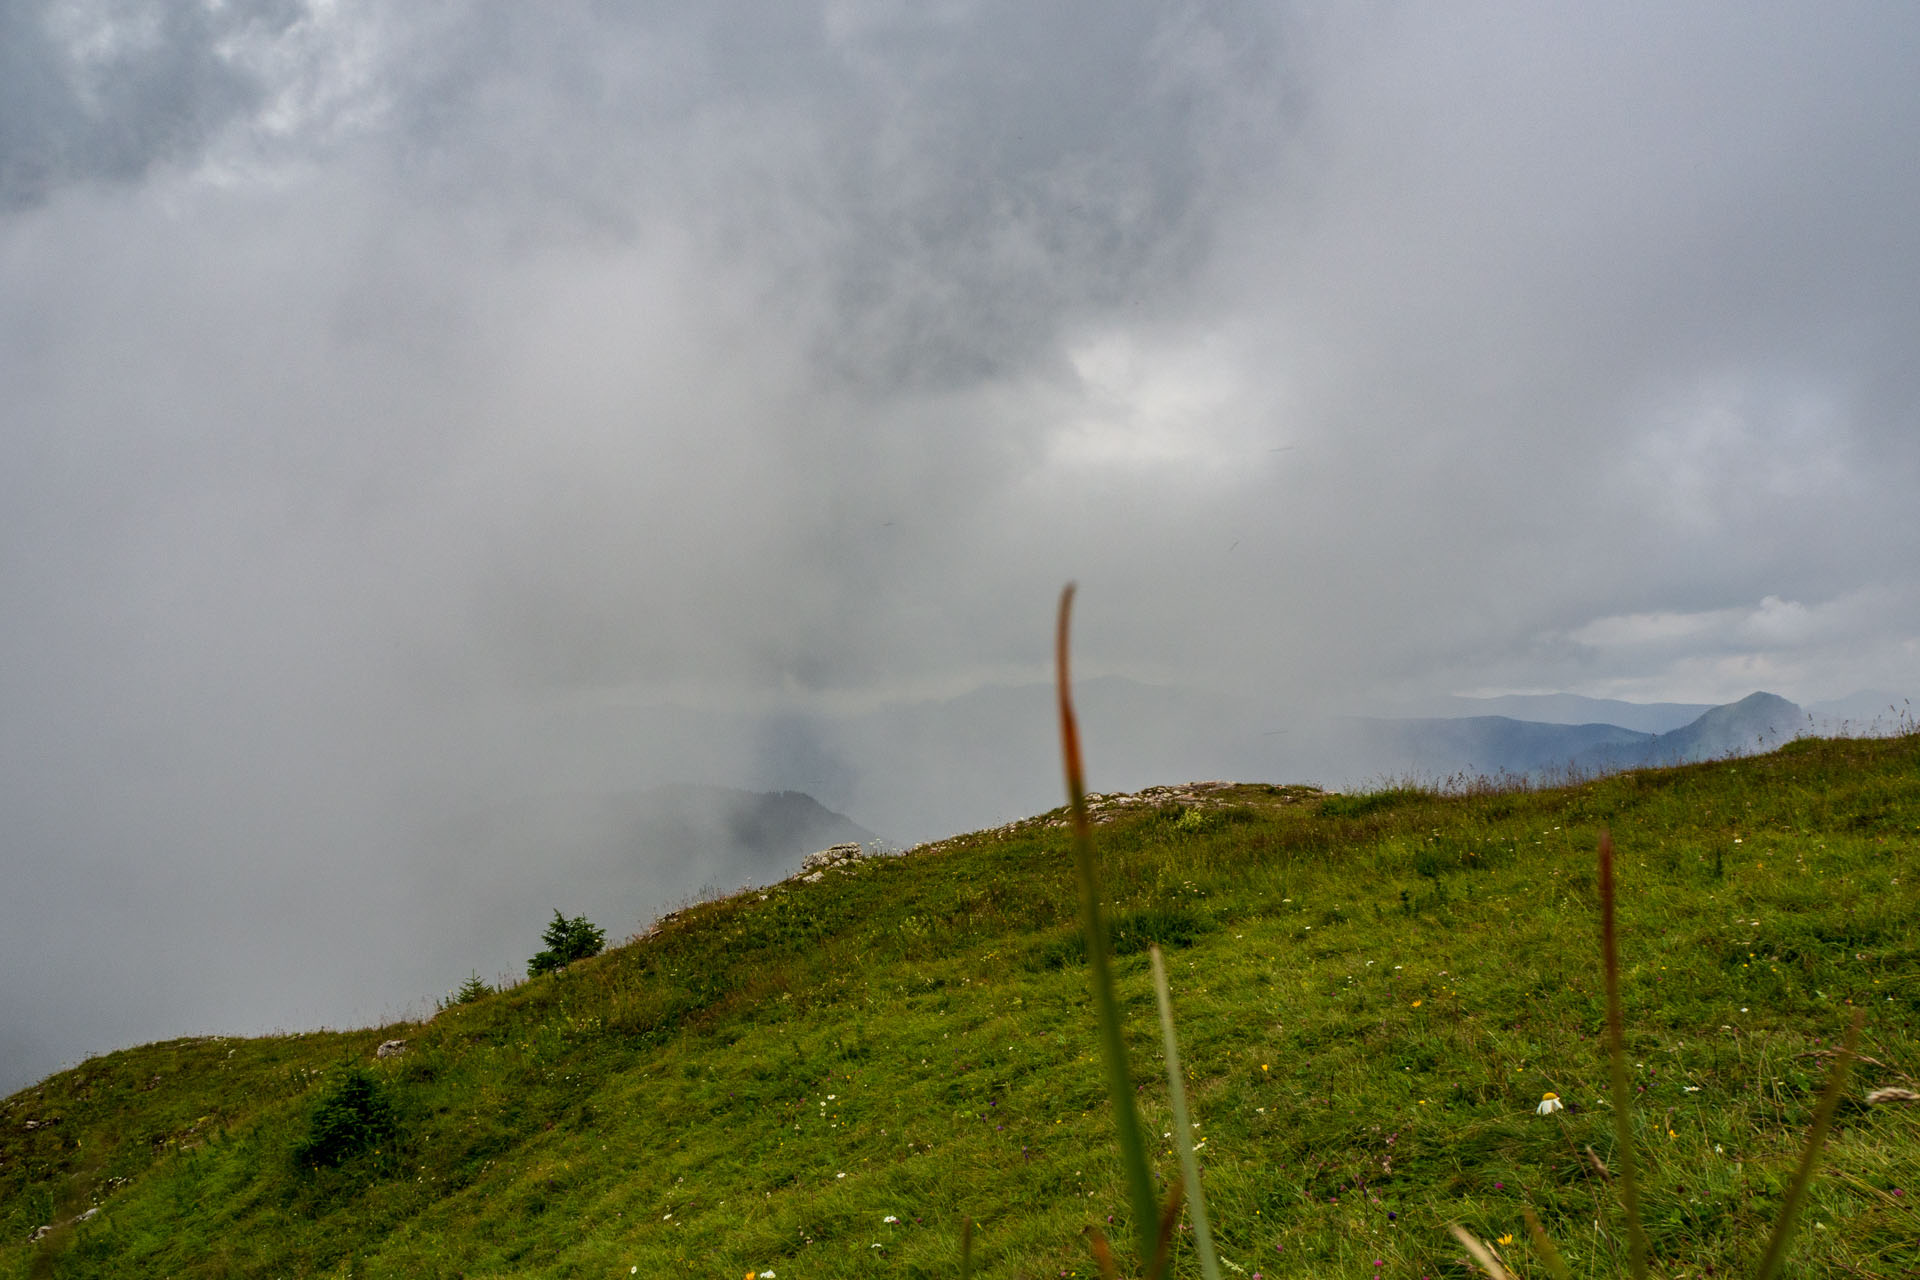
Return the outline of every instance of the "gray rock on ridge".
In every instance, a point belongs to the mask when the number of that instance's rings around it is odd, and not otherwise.
[[[73,1225],[90,1220],[100,1213],[100,1206],[94,1206],[61,1224],[48,1223],[39,1226],[28,1237],[28,1243],[38,1243],[53,1233],[58,1225]]]
[[[822,879],[827,870],[853,862],[866,855],[861,844],[854,842],[843,842],[810,854],[803,859],[797,878],[810,882],[816,882]]]

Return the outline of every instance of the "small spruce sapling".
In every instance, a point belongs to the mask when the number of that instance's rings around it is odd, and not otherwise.
[[[557,909],[542,938],[546,948],[530,959],[527,969],[530,977],[560,970],[572,962],[599,954],[605,946],[605,933],[582,916],[568,919]]]
[[[450,1004],[461,1005],[472,1003],[481,999],[493,992],[493,988],[474,971],[454,992]]]
[[[302,1168],[335,1167],[398,1132],[394,1109],[381,1081],[362,1066],[346,1065],[308,1113],[308,1132],[293,1150],[296,1165]]]

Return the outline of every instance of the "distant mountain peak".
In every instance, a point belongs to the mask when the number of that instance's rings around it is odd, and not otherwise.
[[[1771,749],[1798,736],[1807,719],[1803,710],[1795,703],[1772,693],[1757,691],[1739,700],[1710,709],[1689,725],[1657,738],[1654,760],[1667,755],[1678,759],[1697,760]]]

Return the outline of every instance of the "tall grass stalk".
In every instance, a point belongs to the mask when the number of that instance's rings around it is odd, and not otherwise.
[[[1158,945],[1150,946],[1150,958],[1162,1032],[1176,1148],[1179,1154],[1186,1193],[1193,1221],[1196,1251],[1205,1280],[1220,1280],[1199,1172],[1193,1145],[1182,1072],[1174,1028],[1169,985],[1162,953]]]
[[[1601,938],[1606,995],[1612,1107],[1617,1149],[1618,1182],[1629,1235],[1630,1263],[1635,1280],[1647,1280],[1647,1247],[1639,1203],[1624,1041],[1624,1024],[1620,994],[1613,848],[1610,831],[1602,830],[1598,846],[1598,881],[1602,917]],[[1773,1280],[1784,1257],[1854,1060],[1866,1016],[1863,1008],[1854,1014],[1832,1072],[1820,1098],[1796,1171],[1757,1274],[1757,1280]],[[1529,1207],[1525,1215],[1539,1255],[1557,1280],[1567,1280],[1567,1267]],[[1458,1225],[1452,1229],[1473,1256],[1499,1280],[1500,1273],[1489,1265],[1482,1246]]]
[[[1793,1181],[1790,1186],[1771,1240],[1757,1275],[1757,1280],[1772,1280],[1784,1258],[1790,1235],[1797,1221],[1834,1113],[1857,1054],[1857,1047],[1865,1017],[1864,1009],[1855,1012],[1831,1075],[1818,1103],[1812,1125]]]
[[[1522,1210],[1536,1253],[1554,1280],[1572,1280],[1571,1272],[1555,1245],[1545,1231],[1536,1213],[1530,1205],[1523,1205]]]
[[[1143,1266],[1153,1266],[1159,1252],[1156,1228],[1158,1215],[1148,1156],[1134,1098],[1111,971],[1108,934],[1102,912],[1099,876],[1094,857],[1076,720],[1071,697],[1069,661],[1069,621],[1075,587],[1069,583],[1060,597],[1056,634],[1057,694],[1065,778],[1071,816],[1072,847],[1099,1039],[1127,1185],[1138,1255]]]
[[[1478,1265],[1485,1271],[1492,1280],[1513,1280],[1511,1273],[1495,1256],[1489,1247],[1462,1226],[1455,1224],[1449,1229]]]
[[[1631,1100],[1627,1076],[1617,943],[1613,847],[1610,830],[1603,830],[1599,838],[1598,855],[1602,958],[1605,987],[1613,1120],[1616,1136],[1615,1160],[1623,1209],[1627,1221],[1631,1272],[1636,1280],[1646,1280],[1648,1251],[1639,1205],[1637,1176],[1631,1122]]]

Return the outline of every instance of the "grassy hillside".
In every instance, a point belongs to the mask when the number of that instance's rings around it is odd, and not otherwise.
[[[1531,1276],[1520,1206],[1534,1205],[1580,1276],[1623,1272],[1612,1190],[1585,1150],[1611,1157],[1592,851],[1604,825],[1619,846],[1624,964],[1646,1215],[1659,1275],[1703,1276],[1752,1270],[1850,1005],[1869,1009],[1863,1053],[1789,1267],[1792,1273],[1900,1277],[1920,1269],[1920,1106],[1864,1105],[1864,1091],[1920,1077],[1920,739],[1798,742],[1768,757],[1626,775],[1552,792],[1443,798],[1403,791],[1353,797],[1253,785],[1103,807],[1098,829],[1143,1108],[1156,1136],[1169,1130],[1144,949],[1149,937],[1166,944],[1216,1240],[1236,1272],[1407,1278],[1465,1273],[1445,1223],[1464,1221]],[[1065,833],[1056,815],[683,912],[643,941],[412,1026],[269,1039],[172,1041],[92,1059],[0,1104],[0,1275],[297,1276],[952,1276],[961,1215],[979,1220],[975,1259],[990,1276],[1089,1276],[1086,1228],[1130,1239],[1092,1029]],[[358,1065],[370,1072],[394,1122],[336,1168],[298,1165],[315,1106]],[[376,1044],[404,1036],[406,1055],[375,1061]],[[1535,1114],[1545,1091],[1567,1100],[1562,1114]]]

